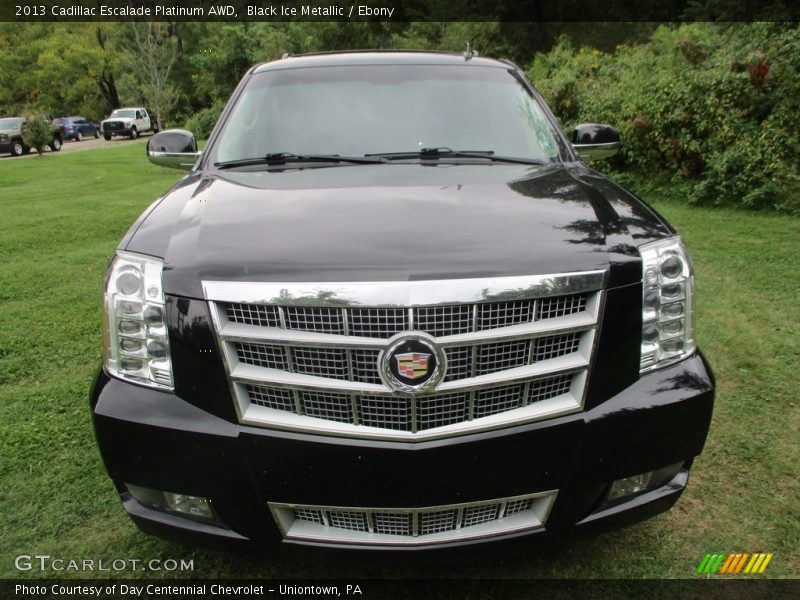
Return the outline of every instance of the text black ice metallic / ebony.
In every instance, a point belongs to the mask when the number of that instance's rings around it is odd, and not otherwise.
[[[582,124],[567,138],[522,72],[511,63],[467,55],[408,52],[356,52],[289,57],[252,68],[235,90],[201,154],[191,133],[176,129],[152,136],[147,147],[151,161],[190,172],[141,216],[122,241],[108,272],[104,307],[105,360],[90,398],[98,445],[127,512],[143,531],[188,541],[258,547],[277,544],[372,550],[419,551],[548,538],[627,525],[668,509],[685,489],[692,460],[703,450],[715,397],[712,373],[695,344],[694,279],[690,256],[677,233],[646,204],[581,161],[616,153],[620,136],[608,125]]]

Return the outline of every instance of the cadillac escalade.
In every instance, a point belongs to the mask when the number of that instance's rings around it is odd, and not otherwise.
[[[414,551],[530,541],[627,525],[671,508],[686,487],[692,461],[703,449],[712,413],[715,381],[695,342],[695,282],[691,258],[679,234],[648,205],[591,167],[590,160],[614,155],[621,141],[610,125],[581,124],[567,136],[527,78],[514,64],[469,53],[349,52],[286,57],[250,68],[230,98],[202,153],[190,131],[167,130],[148,140],[150,161],[189,172],[146,210],[121,241],[107,274],[104,302],[104,361],[90,396],[98,447],[126,511],[143,531],[187,541],[263,547],[283,545]]]

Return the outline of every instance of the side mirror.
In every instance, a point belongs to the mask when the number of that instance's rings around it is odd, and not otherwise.
[[[196,139],[191,132],[179,129],[173,129],[155,134],[147,142],[147,154],[150,161],[156,165],[183,170],[191,170],[202,153],[198,151]]]
[[[617,129],[609,125],[588,123],[578,125],[574,128],[571,139],[573,147],[582,159],[589,159],[596,160],[608,158],[614,155],[619,151],[620,139]]]

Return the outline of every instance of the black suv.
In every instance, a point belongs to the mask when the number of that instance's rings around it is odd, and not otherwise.
[[[6,118],[0,118],[0,153],[9,153],[13,156],[20,156],[30,152],[31,147],[24,142],[24,134],[26,126],[26,119],[22,117],[8,117]],[[60,131],[54,126],[52,138],[48,145],[52,151],[59,151],[62,146],[62,136]]]
[[[289,57],[251,68],[233,94],[201,154],[190,132],[170,129],[147,143],[151,161],[190,172],[141,216],[121,242],[107,275],[104,322],[105,360],[90,398],[99,448],[126,510],[143,531],[190,540],[256,545],[275,543],[363,549],[427,549],[531,539],[632,523],[668,509],[685,489],[692,461],[703,449],[715,398],[713,377],[695,342],[694,278],[690,256],[676,230],[644,203],[581,160],[612,155],[620,144],[614,127],[580,124],[569,141],[523,72],[509,62],[467,55],[403,52],[356,52]]]

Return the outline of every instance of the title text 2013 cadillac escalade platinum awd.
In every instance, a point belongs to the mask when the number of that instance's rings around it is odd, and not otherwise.
[[[128,512],[142,530],[161,535],[261,547],[277,543],[334,547],[418,550],[547,537],[629,524],[668,509],[685,489],[692,460],[703,449],[715,395],[711,371],[695,345],[694,280],[690,258],[677,232],[648,206],[580,160],[614,153],[620,138],[609,125],[578,125],[570,142],[523,73],[511,63],[468,55],[403,52],[358,52],[290,57],[251,68],[233,94],[201,155],[190,132],[174,129],[154,136],[147,146],[152,161],[191,171],[141,216],[120,244],[107,276],[104,310],[105,359],[90,400],[102,458]]]

